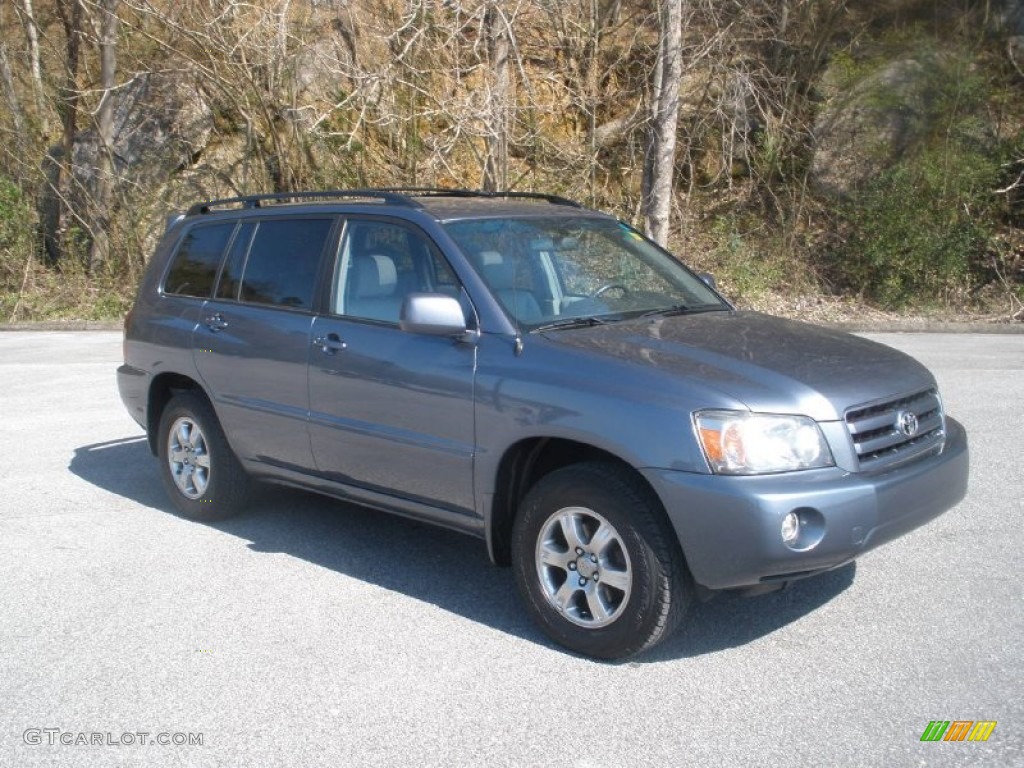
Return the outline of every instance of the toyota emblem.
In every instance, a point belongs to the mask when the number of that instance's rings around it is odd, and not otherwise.
[[[907,437],[912,437],[918,432],[919,426],[918,418],[916,414],[910,411],[901,411],[897,417],[897,427],[899,431]]]

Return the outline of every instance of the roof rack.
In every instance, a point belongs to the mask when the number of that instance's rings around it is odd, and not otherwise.
[[[220,199],[195,204],[187,211],[186,216],[209,214],[216,208],[238,207],[244,209],[264,207],[263,203],[284,202],[299,200],[327,200],[343,198],[361,198],[380,199],[389,204],[410,206],[412,202],[406,195],[394,194],[387,190],[373,189],[354,189],[352,190],[304,191],[294,192],[285,192],[250,195]]]
[[[461,188],[400,187],[388,187],[377,191],[425,197],[468,197],[542,200],[554,204],[580,208],[583,206],[578,202],[561,196],[537,192],[495,191],[472,190]]]
[[[189,208],[185,215],[190,216],[209,214],[218,208],[238,207],[243,209],[260,208],[266,203],[283,203],[300,200],[322,200],[362,198],[380,200],[386,204],[420,208],[421,204],[416,201],[414,197],[465,197],[527,199],[543,200],[556,205],[565,205],[580,208],[581,204],[573,200],[555,195],[531,192],[491,192],[474,190],[422,187],[394,187],[340,190],[286,192],[251,195],[220,199],[195,204]]]

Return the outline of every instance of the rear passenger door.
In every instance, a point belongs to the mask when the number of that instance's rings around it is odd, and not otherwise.
[[[307,371],[310,335],[319,274],[335,233],[336,219],[330,216],[274,217],[244,219],[235,232],[213,297],[205,303],[194,336],[194,359],[234,450],[243,459],[305,472],[314,469],[306,422],[309,404]]]
[[[412,292],[461,294],[455,277],[437,247],[421,231],[404,223],[384,219],[352,218],[346,224],[333,271],[327,312],[314,320],[309,361],[310,432],[316,464],[324,477],[366,490],[441,507],[458,514],[473,514],[472,466],[474,447],[473,394],[475,347],[450,338],[408,333],[398,328],[399,314],[404,297]]]

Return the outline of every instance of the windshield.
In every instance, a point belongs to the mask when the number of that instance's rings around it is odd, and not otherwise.
[[[630,227],[611,219],[576,217],[501,218],[450,222],[444,226],[509,313],[521,325],[531,329],[579,325],[664,313],[680,313],[730,309],[702,280]]]

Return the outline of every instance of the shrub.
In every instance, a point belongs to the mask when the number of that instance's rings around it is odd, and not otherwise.
[[[962,147],[926,151],[882,173],[842,210],[849,234],[833,260],[833,270],[844,286],[876,301],[890,309],[912,304],[955,303],[970,291],[972,274],[983,259],[991,236],[991,185],[999,166],[987,155]]]
[[[896,161],[839,205],[839,245],[828,255],[828,276],[840,289],[869,298],[890,309],[938,304],[962,305],[985,270],[1001,218],[996,190],[1010,147],[1008,142],[998,136],[984,117],[996,98],[995,87],[965,53],[930,56],[925,99],[918,117],[924,129]]]
[[[27,268],[32,255],[34,240],[32,208],[19,187],[8,178],[0,175],[0,321],[6,320],[11,314],[17,302]]]

